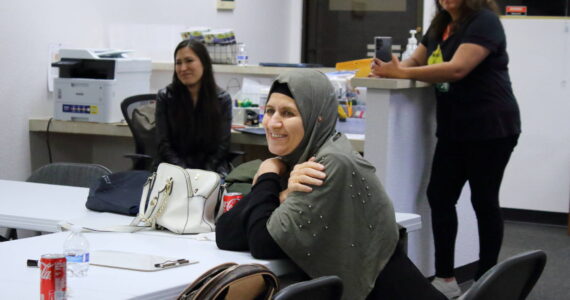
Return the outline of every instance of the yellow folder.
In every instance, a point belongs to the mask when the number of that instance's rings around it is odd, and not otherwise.
[[[368,77],[371,71],[371,65],[372,61],[371,57],[366,59],[352,60],[351,61],[339,62],[336,65],[336,70],[342,71],[343,70],[357,71],[357,72],[354,77]]]

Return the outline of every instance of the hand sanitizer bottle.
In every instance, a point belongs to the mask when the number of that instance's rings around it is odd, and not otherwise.
[[[408,42],[406,48],[406,49],[402,55],[402,61],[403,61],[411,57],[413,53],[417,47],[417,39],[415,38],[416,30],[413,29],[409,31],[411,36],[408,40]]]
[[[244,66],[248,64],[248,56],[245,43],[238,43],[237,47],[237,51],[236,60],[238,65],[240,66]]]
[[[70,235],[66,239],[63,246],[64,255],[66,256],[67,264],[67,275],[70,277],[82,277],[86,276],[89,266],[89,244],[86,238],[81,232],[82,227],[72,226]]]

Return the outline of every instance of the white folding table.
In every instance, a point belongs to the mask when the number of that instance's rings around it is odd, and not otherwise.
[[[289,260],[264,260],[254,259],[249,252],[224,251],[217,248],[215,242],[208,240],[202,241],[185,238],[170,238],[166,236],[124,233],[97,233],[85,233],[90,245],[90,250],[112,250],[157,255],[166,257],[185,258],[198,261],[198,263],[174,268],[151,272],[135,271],[91,265],[85,278],[68,278],[71,299],[174,299],[185,287],[208,269],[225,262],[248,263],[259,263],[265,265],[279,276],[297,270]],[[40,278],[39,269],[26,266],[26,259],[39,259],[42,254],[53,253],[61,253],[64,241],[68,234],[67,231],[0,243],[0,299],[35,299],[39,297]]]
[[[63,221],[80,221],[87,224],[95,224],[99,226],[122,225],[127,224],[134,218],[111,213],[102,213],[89,210],[84,206],[89,192],[87,188],[4,180],[0,180],[0,190],[4,196],[0,196],[0,227],[4,227],[49,232],[56,232],[60,231],[59,223]],[[410,232],[421,228],[421,218],[418,214],[404,213],[396,213],[396,221]]]
[[[206,239],[192,235],[179,235],[167,232],[143,231],[135,233],[86,233],[92,250],[113,250],[183,258],[200,261],[196,264],[153,272],[144,272],[91,266],[87,278],[69,278],[70,299],[174,299],[183,288],[208,269],[222,263],[232,261],[238,263],[260,263],[267,266],[278,275],[295,272],[296,268],[289,260],[262,260],[254,259],[249,252],[224,251],[217,248],[212,233]],[[84,188],[0,180],[0,188],[3,192],[0,198],[0,227],[7,227],[57,233],[0,243],[0,299],[33,299],[39,296],[39,269],[26,267],[26,259],[38,259],[42,254],[53,253],[61,253],[64,240],[68,233],[60,231],[60,223],[66,221],[82,226],[99,228],[107,226],[129,224],[133,218],[116,214],[94,212],[84,208],[89,189]],[[421,228],[421,217],[415,214],[396,213],[396,220],[410,232]]]

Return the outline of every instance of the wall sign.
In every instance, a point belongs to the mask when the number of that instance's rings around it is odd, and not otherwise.
[[[508,15],[527,15],[527,6],[506,6],[505,9],[505,14]]]
[[[217,0],[217,9],[220,10],[233,10],[235,7],[235,1],[233,0]]]

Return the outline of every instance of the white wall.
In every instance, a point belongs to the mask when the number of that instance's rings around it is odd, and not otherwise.
[[[501,18],[507,35],[507,45],[510,58],[510,73],[514,92],[520,106],[522,122],[522,133],[509,165],[506,171],[501,192],[501,206],[505,207],[554,212],[568,212],[570,200],[570,49],[570,19],[517,19]]]
[[[423,3],[423,13],[423,26],[422,30],[424,34],[426,33],[428,29],[432,19],[433,18],[435,14],[436,8],[435,2],[431,0],[424,0]]]
[[[212,28],[233,28],[238,39],[247,44],[251,63],[263,61],[300,62],[302,5],[302,0],[248,0],[236,1],[236,8],[232,11],[216,11],[216,0],[171,0],[167,1],[145,0],[122,0],[74,1],[70,0],[42,1],[23,0],[19,1],[1,1],[0,6],[0,94],[2,108],[0,112],[0,179],[24,180],[30,173],[30,154],[27,118],[51,116],[53,103],[47,89],[47,70],[49,62],[48,50],[50,44],[59,43],[67,47],[84,47],[97,48],[106,47],[127,48],[136,50],[135,56],[151,57],[154,61],[171,61],[172,52],[179,39],[179,30],[193,26],[208,26]]]

